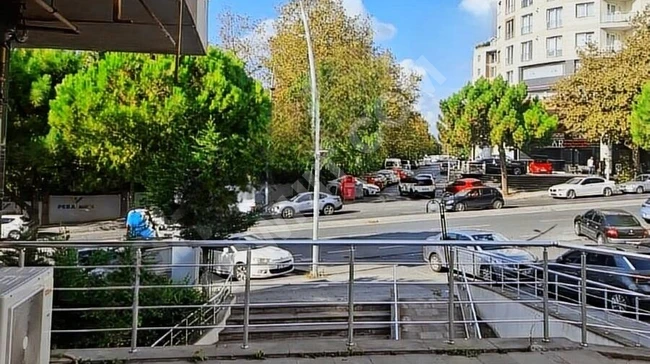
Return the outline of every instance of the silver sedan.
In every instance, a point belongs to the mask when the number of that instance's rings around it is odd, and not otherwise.
[[[306,193],[301,193],[288,200],[278,202],[272,205],[269,210],[270,213],[275,216],[280,216],[285,219],[291,219],[297,214],[311,213],[313,210],[313,192],[304,192]],[[343,208],[343,204],[340,197],[324,193],[320,193],[319,206],[319,211],[324,215],[331,215]]]
[[[498,276],[519,274],[522,278],[533,274],[530,264],[538,260],[532,253],[522,249],[507,246],[508,239],[502,235],[494,232],[474,229],[456,230],[447,232],[448,240],[467,241],[474,241],[477,245],[455,248],[455,270],[471,276],[479,277],[489,281]],[[423,258],[428,261],[432,270],[438,272],[448,269],[447,255],[443,246],[425,246],[423,248]],[[427,239],[427,241],[439,241],[443,238],[439,232]]]

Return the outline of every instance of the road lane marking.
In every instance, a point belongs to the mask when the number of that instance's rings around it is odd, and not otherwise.
[[[397,246],[381,246],[378,248],[379,250],[390,249],[402,248],[404,246],[400,245],[395,245]]]
[[[560,222],[563,222],[568,220],[565,218],[562,219],[549,219],[539,220],[540,223]]]
[[[347,253],[351,250],[347,249],[343,249],[345,250],[340,250],[328,251],[325,253],[330,254],[336,254]]]

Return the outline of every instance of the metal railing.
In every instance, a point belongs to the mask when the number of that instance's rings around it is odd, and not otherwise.
[[[631,13],[615,13],[613,14],[606,14],[602,16],[602,22],[605,23],[623,23],[630,22],[632,15]]]
[[[54,266],[55,271],[81,270],[91,275],[98,269],[113,270],[121,268],[133,270],[132,284],[120,286],[55,287],[55,292],[128,292],[133,304],[98,306],[54,306],[53,317],[65,312],[131,312],[131,327],[117,327],[102,321],[103,326],[66,328],[54,327],[51,335],[130,332],[128,340],[119,342],[137,351],[140,333],[165,331],[163,335],[145,346],[183,345],[192,344],[198,337],[213,330],[219,331],[220,340],[228,340],[228,334],[247,348],[254,340],[264,340],[264,333],[286,330],[296,331],[312,329],[320,332],[346,333],[348,345],[354,345],[359,335],[367,335],[382,329],[394,330],[393,340],[404,339],[405,328],[423,326],[443,332],[450,343],[464,335],[456,333],[456,325],[472,326],[480,338],[482,325],[530,325],[532,335],[534,327],[540,327],[543,340],[551,340],[551,324],[578,325],[582,343],[587,346],[589,330],[602,329],[642,346],[650,346],[650,312],[646,303],[650,302],[650,277],[634,271],[630,273],[587,264],[587,256],[601,254],[648,261],[647,256],[624,251],[551,242],[511,241],[502,244],[530,252],[542,258],[525,260],[483,249],[471,241],[353,240],[292,240],[288,241],[255,241],[256,246],[275,245],[290,251],[317,244],[332,257],[322,263],[328,278],[314,280],[297,275],[269,280],[252,280],[258,272],[272,269],[268,262],[262,264],[254,257],[251,242],[225,241],[193,241],[44,243],[40,242],[0,242],[0,249],[17,249],[25,265],[25,249],[129,248],[134,250],[133,263],[123,262],[101,266]],[[143,253],[152,248],[183,247],[210,249],[240,245],[246,253],[244,281],[232,282],[232,273],[217,284],[205,284],[200,281],[147,286],[141,280],[152,267],[143,262]],[[165,287],[195,289],[220,287],[220,297],[200,304],[179,302],[143,303],[141,297],[147,290]],[[531,306],[542,312],[541,317],[481,318],[481,306],[497,307],[514,303]],[[175,310],[192,310],[171,326],[154,326],[142,322],[141,314],[149,310]],[[340,314],[336,321],[299,320],[301,308],[333,309]],[[428,268],[430,255],[423,254],[424,247],[441,249],[444,253],[443,268],[448,268],[446,275],[433,272]],[[399,311],[410,306],[431,307],[443,313],[436,317],[408,317]],[[580,252],[580,263],[564,263],[549,259],[549,250],[556,252],[568,250]],[[377,252],[401,247],[407,253],[394,260],[378,259]],[[392,306],[390,318],[380,318],[372,312],[364,319],[363,309],[377,310]],[[171,264],[166,266],[189,266],[209,268],[220,262],[210,261],[191,264]],[[295,313],[272,320],[274,309],[296,309]],[[474,293],[489,292],[499,293],[499,299],[478,298]],[[294,266],[309,271],[310,261],[295,261]],[[240,314],[217,318],[217,313],[239,309]],[[457,317],[458,309],[464,306],[471,308],[465,318]],[[230,293],[236,298],[232,303],[222,298]],[[231,272],[240,262],[232,261]],[[500,243],[480,242],[484,246]],[[406,259],[417,254],[423,258]],[[455,294],[466,290],[467,295]],[[306,289],[301,297],[299,289]]]

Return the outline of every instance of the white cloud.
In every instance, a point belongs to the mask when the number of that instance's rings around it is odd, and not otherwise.
[[[476,16],[485,16],[491,14],[492,7],[496,6],[497,0],[461,0],[460,8]]]
[[[397,32],[397,28],[393,24],[382,22],[375,17],[369,15],[367,10],[364,5],[362,0],[341,0],[347,15],[351,17],[360,16],[369,16],[372,24],[375,36],[375,40],[380,41],[391,40]]]
[[[416,108],[428,122],[430,126],[430,132],[435,135],[438,135],[436,126],[438,118],[440,97],[437,89],[446,82],[446,77],[439,72],[436,67],[431,64],[426,58],[422,57],[416,60],[412,59],[405,59],[400,62],[403,71],[408,74],[416,74],[422,78],[420,85],[420,96]]]

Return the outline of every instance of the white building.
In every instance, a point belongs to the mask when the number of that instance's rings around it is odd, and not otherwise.
[[[495,10],[495,35],[493,39],[477,46],[474,52],[472,79],[476,80],[481,77],[492,78],[500,75],[512,83],[525,82],[531,94],[543,97],[548,96],[551,85],[561,77],[572,74],[579,65],[578,51],[590,42],[605,50],[617,51],[621,49],[622,41],[632,29],[630,19],[639,11],[650,5],[650,0],[500,0]]]

